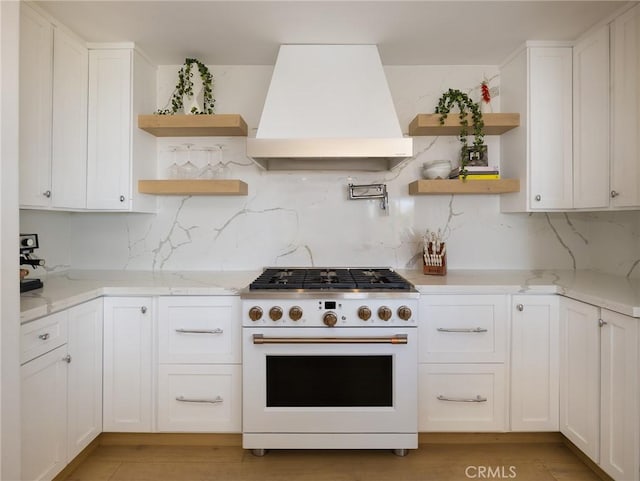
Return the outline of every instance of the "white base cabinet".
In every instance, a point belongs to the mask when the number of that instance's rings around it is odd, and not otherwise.
[[[520,295],[512,297],[511,340],[511,431],[559,431],[559,334],[558,297],[554,295]]]
[[[241,423],[241,365],[189,364],[159,365],[158,382],[158,431],[171,432],[239,432]]]
[[[49,481],[65,467],[66,460],[67,372],[67,364],[64,360],[67,354],[67,346],[65,344],[21,366],[21,417],[22,481]]]
[[[591,305],[563,297],[560,302],[560,431],[575,445],[595,462],[599,462],[600,374],[600,343],[599,308]]]
[[[151,432],[153,415],[152,392],[152,349],[153,343],[152,316],[152,298],[130,298],[106,297],[104,301],[104,331],[103,432]]]
[[[607,310],[602,308],[601,317],[603,322],[601,332],[601,368],[600,467],[615,480],[640,480],[640,411],[639,368],[638,324],[640,320]]]
[[[508,416],[505,363],[507,358],[508,316],[506,295],[426,295],[421,297],[419,309],[421,322],[419,328],[418,428],[421,432],[438,431],[506,431]]]
[[[102,413],[103,327],[103,302],[101,298],[69,309],[68,332],[68,353],[70,357],[68,380],[67,416],[68,422],[67,436],[68,440],[67,457],[69,461],[79,454],[86,446],[102,432]]]
[[[638,378],[640,339],[637,319],[570,299],[561,299],[561,403],[560,420],[561,432],[616,481],[633,481],[640,478],[640,383]]]
[[[418,392],[419,404],[418,412],[419,422],[418,429],[422,432],[432,432],[507,431],[506,377],[504,365],[500,364],[420,364],[419,369],[419,388]]]
[[[21,410],[22,481],[47,481],[52,479],[83,449],[102,431],[102,299],[97,299],[22,325],[21,330]]]
[[[238,296],[172,296],[158,298],[158,323],[159,353],[157,402],[158,408],[157,430],[169,432],[183,431],[192,432],[241,432],[241,326],[240,301]]]

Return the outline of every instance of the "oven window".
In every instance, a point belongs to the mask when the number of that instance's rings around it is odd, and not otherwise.
[[[266,363],[267,407],[391,407],[393,390],[392,355],[352,356],[299,356],[267,356]]]

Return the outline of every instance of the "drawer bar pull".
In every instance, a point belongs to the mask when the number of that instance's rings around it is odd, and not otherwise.
[[[489,331],[485,328],[482,328],[478,327],[476,328],[437,328],[438,333],[439,332],[444,332],[465,333],[483,333]]]
[[[461,398],[447,397],[442,395],[438,395],[436,399],[443,401],[457,402],[474,403],[486,402],[487,398],[486,397],[482,397],[478,395],[474,398]]]
[[[211,399],[190,399],[186,398],[183,396],[177,396],[175,400],[180,402],[195,403],[202,403],[219,404],[223,402],[223,398],[220,396],[215,397],[217,398]]]
[[[188,329],[178,328],[180,329],[175,329],[175,332],[182,333],[203,334],[221,334],[224,332],[223,329],[219,328],[209,330],[205,329]]]
[[[45,333],[38,335],[38,338],[44,341],[48,340],[50,338],[50,334],[48,333]]]

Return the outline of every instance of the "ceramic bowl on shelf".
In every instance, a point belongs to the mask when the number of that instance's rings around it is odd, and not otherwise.
[[[452,169],[451,161],[447,160],[436,160],[429,162],[424,162],[422,170],[422,174],[425,179],[435,179],[439,178],[443,179],[447,179]]]

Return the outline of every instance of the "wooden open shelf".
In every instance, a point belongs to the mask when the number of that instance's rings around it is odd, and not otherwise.
[[[417,180],[409,184],[409,195],[416,195],[453,194],[496,194],[518,192],[520,191],[520,183],[519,179],[474,180],[448,179],[436,179],[434,180]]]
[[[459,114],[449,114],[446,119],[444,125],[440,125],[439,119],[441,114],[418,114],[412,121],[409,126],[409,136],[416,136],[458,135],[460,128]],[[485,135],[500,135],[520,125],[520,113],[487,113],[483,114],[484,128]],[[467,117],[469,124],[468,132],[472,135],[471,117],[469,113]]]
[[[175,180],[138,180],[138,192],[146,194],[169,195],[248,195],[248,186],[245,182],[235,179],[177,179]]]
[[[248,129],[245,121],[239,114],[232,114],[193,115],[138,115],[138,127],[148,132],[157,137],[182,137],[205,136],[247,136]]]

